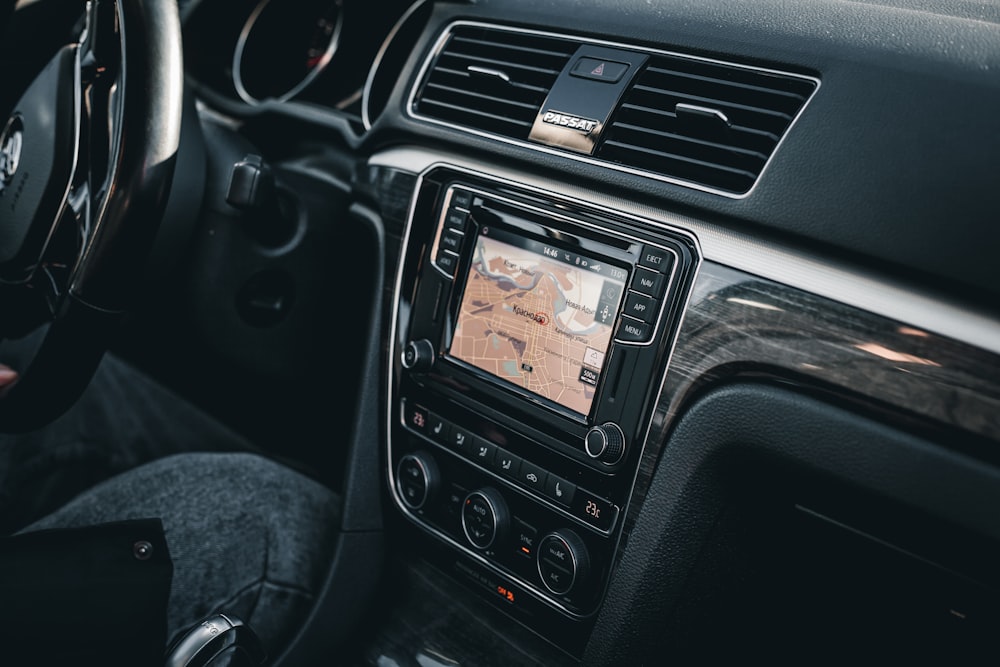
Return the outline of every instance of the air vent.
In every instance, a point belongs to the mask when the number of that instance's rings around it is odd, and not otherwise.
[[[816,87],[816,82],[808,78],[664,54],[655,54],[624,95],[622,102],[611,118],[595,154],[600,159],[731,194],[744,194],[750,190],[786,131]]]
[[[526,139],[539,109],[555,80],[577,47],[575,41],[539,34],[469,25],[458,25],[452,30],[429,70],[414,102],[413,109],[419,115],[473,129],[517,139]]]

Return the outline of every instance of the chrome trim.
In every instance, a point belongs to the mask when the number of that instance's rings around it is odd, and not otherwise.
[[[361,105],[362,123],[365,130],[370,130],[374,122],[369,109],[369,99],[371,91],[377,72],[386,53],[393,40],[412,15],[425,4],[428,0],[417,0],[403,13],[393,26],[383,41],[370,67],[361,95],[362,101]]]
[[[675,112],[684,111],[700,116],[713,118],[729,126],[730,122],[725,113],[718,109],[685,103],[677,103],[675,106]]]
[[[282,95],[264,100],[256,98],[247,91],[243,83],[241,69],[242,55],[251,31],[260,15],[272,0],[260,0],[246,21],[240,33],[233,55],[232,74],[234,86],[240,98],[248,104],[255,105],[267,101],[282,102],[293,98],[305,89],[328,65],[337,49],[344,21],[343,7],[339,1],[335,3],[338,7],[337,20],[329,42],[317,65],[313,67],[299,83]]]
[[[648,224],[675,231],[683,228],[697,237],[703,258],[808,292],[1000,354],[1000,320],[997,316],[945,301],[940,298],[919,293],[916,288],[897,279],[860,270],[810,252],[774,243],[766,243],[747,234],[727,229],[719,225],[640,204],[631,199],[612,196],[493,164],[488,165],[454,154],[413,147],[398,147],[373,155],[369,163],[374,166],[390,167],[419,174],[434,165],[449,166],[481,173],[485,169],[497,178],[532,189],[555,193],[593,206],[609,208]]]
[[[747,198],[756,188],[783,143],[819,89],[822,82],[816,77],[748,65],[672,51],[644,47],[632,44],[587,38],[568,34],[505,26],[487,22],[460,20],[450,23],[445,27],[423,64],[411,88],[405,110],[409,118],[439,125],[471,134],[600,167],[685,187],[733,199]],[[747,70],[796,78],[813,82],[815,87],[784,132],[748,191],[740,195],[682,179],[667,176],[549,147],[544,145],[486,132],[425,116],[416,112],[416,98],[433,61],[437,58],[454,29],[461,26],[466,26],[569,40],[608,47],[682,58]]]
[[[471,65],[465,69],[470,73],[483,75],[502,80],[506,83],[510,83],[510,77],[504,72],[499,70]]]

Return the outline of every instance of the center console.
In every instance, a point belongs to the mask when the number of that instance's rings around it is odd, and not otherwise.
[[[553,632],[546,638],[572,654],[579,653],[593,623],[612,570],[649,423],[698,262],[697,242],[685,233],[651,221],[591,208],[549,192],[442,165],[421,174],[404,236],[394,299],[388,435],[388,483],[399,510],[414,527],[421,556],[467,584],[529,627],[540,617]]]

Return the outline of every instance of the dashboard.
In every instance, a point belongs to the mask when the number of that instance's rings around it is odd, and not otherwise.
[[[385,530],[387,570],[363,637],[350,638],[362,664],[651,664],[692,657],[856,655],[974,657],[985,649],[1000,618],[992,603],[1000,582],[992,565],[1000,551],[1000,279],[997,183],[1000,179],[1000,4],[909,2],[573,2],[524,0],[358,2],[353,0],[203,0],[182,5],[188,86],[206,126],[228,128],[246,141],[223,155],[259,154],[271,163],[286,198],[299,199],[300,231],[228,259],[257,272],[276,262],[295,285],[325,280],[296,308],[329,309],[329,258],[355,247],[355,286],[341,311],[364,314],[350,332],[323,336],[312,349],[358,350],[359,361],[342,375],[343,386],[356,387],[342,491],[366,528]],[[306,324],[253,345],[299,346]]]

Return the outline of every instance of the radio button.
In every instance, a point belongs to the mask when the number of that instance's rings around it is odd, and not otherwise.
[[[521,458],[503,449],[498,448],[494,458],[494,469],[499,473],[504,476],[514,480],[519,479],[519,475],[521,463]]]
[[[482,438],[477,437],[472,441],[472,446],[468,453],[470,458],[480,464],[486,467],[491,467],[494,461],[494,456],[497,449],[494,444]]]
[[[458,265],[458,255],[443,248],[440,248],[434,263],[448,275],[452,277],[454,276]]]
[[[627,297],[625,307],[622,313],[641,320],[644,322],[651,324],[655,322],[657,317],[659,304],[657,300],[647,296],[634,292],[630,292]]]
[[[639,265],[665,274],[669,273],[673,262],[673,255],[665,249],[647,245],[643,247],[639,261]]]
[[[524,486],[535,491],[540,492],[544,491],[547,476],[547,472],[536,466],[526,461],[522,461],[518,477],[518,481]]]
[[[446,229],[441,236],[441,247],[454,252],[459,253],[463,239],[462,235],[454,230]]]
[[[547,479],[544,491],[546,496],[564,507],[568,507],[572,504],[572,500],[576,490],[576,486],[554,475],[550,474]]]
[[[468,213],[454,209],[450,209],[446,214],[444,222],[446,228],[462,233],[465,231],[468,217]]]
[[[472,200],[473,196],[472,193],[464,190],[454,189],[456,190],[452,190],[451,205],[468,210],[471,208]]]
[[[650,338],[652,329],[650,324],[627,317],[623,317],[620,322],[616,335],[616,339],[623,342],[647,342]]]
[[[666,278],[664,274],[658,273],[642,267],[637,267],[631,282],[631,289],[656,298],[662,298],[666,282]]]

